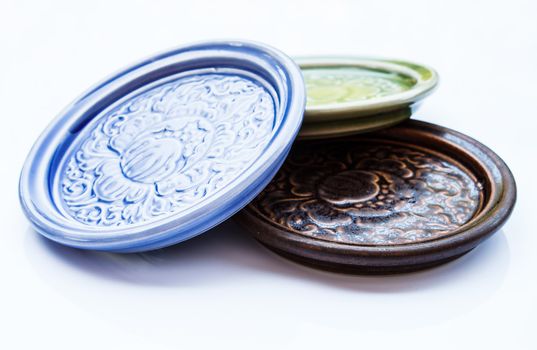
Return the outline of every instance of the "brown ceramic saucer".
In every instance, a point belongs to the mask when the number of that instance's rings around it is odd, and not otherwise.
[[[487,147],[469,137],[444,127],[417,121],[407,121],[397,126],[372,133],[339,139],[296,142],[280,171],[265,190],[238,215],[237,219],[264,245],[283,256],[321,268],[347,272],[379,274],[405,272],[431,267],[454,259],[468,252],[499,229],[509,216],[516,200],[516,188],[512,174],[504,162]]]

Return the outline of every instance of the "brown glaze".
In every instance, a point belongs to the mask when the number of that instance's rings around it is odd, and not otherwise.
[[[242,213],[239,217],[261,242],[280,254],[322,267],[373,273],[400,272],[432,266],[464,254],[493,232],[507,219],[515,200],[515,185],[511,174],[503,162],[493,153],[475,140],[445,128],[421,122],[409,121],[399,126],[371,134],[340,139],[297,142],[280,171],[269,185]]]
[[[354,140],[328,140],[316,142],[302,142],[296,145],[277,176],[251,204],[251,208],[267,220],[284,229],[309,237],[348,244],[371,245],[386,245],[410,243],[436,239],[448,234],[470,220],[482,202],[480,186],[468,171],[451,159],[414,147],[382,140],[368,139],[364,137],[359,143]]]

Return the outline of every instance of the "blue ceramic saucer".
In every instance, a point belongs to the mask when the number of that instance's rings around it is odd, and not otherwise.
[[[300,70],[291,59],[279,51],[261,44],[246,42],[213,42],[189,45],[152,57],[124,70],[94,87],[72,103],[52,122],[35,143],[23,167],[20,180],[20,199],[25,213],[39,233],[59,243],[79,248],[121,252],[147,251],[171,245],[198,235],[225,220],[247,204],[267,185],[284,161],[301,125],[305,103],[305,89]]]

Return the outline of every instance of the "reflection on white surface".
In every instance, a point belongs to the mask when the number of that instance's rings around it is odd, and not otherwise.
[[[470,253],[450,263],[428,270],[407,274],[383,276],[364,276],[350,275],[321,271],[292,262],[273,253],[261,246],[253,239],[237,224],[230,220],[225,223],[194,239],[174,246],[152,252],[133,254],[117,254],[79,250],[59,245],[42,237],[32,230],[28,231],[27,254],[37,271],[45,276],[49,282],[54,283],[53,275],[57,276],[56,269],[41,268],[53,263],[78,274],[88,274],[95,278],[136,285],[177,287],[203,285],[212,287],[237,285],[237,283],[246,283],[251,273],[271,275],[275,278],[293,279],[295,283],[310,283],[321,284],[328,288],[348,290],[358,293],[411,293],[431,289],[441,288],[445,285],[460,282],[471,283],[473,274],[479,274],[476,296],[480,300],[500,285],[509,264],[509,251],[505,237],[501,231]]]
[[[42,237],[32,230],[27,230],[26,255],[43,284],[81,309],[81,315],[96,320],[105,327],[123,331],[127,337],[140,337],[152,345],[161,341],[180,347],[186,329],[203,346],[213,346],[222,341],[247,347],[256,344],[256,349],[273,349],[284,343],[295,341],[300,344],[312,342],[310,328],[322,329],[335,337],[348,337],[358,330],[382,334],[387,328],[405,332],[405,337],[412,338],[423,329],[457,320],[481,307],[501,287],[510,263],[509,249],[504,234],[500,232],[465,256],[440,267],[416,273],[388,276],[356,276],[320,271],[291,262],[265,249],[233,222],[228,222],[194,239],[162,250],[141,254],[122,255],[78,250],[61,246]],[[268,330],[278,333],[278,337],[262,338]],[[137,348],[146,348],[133,340]],[[210,337],[205,333],[210,328]]]

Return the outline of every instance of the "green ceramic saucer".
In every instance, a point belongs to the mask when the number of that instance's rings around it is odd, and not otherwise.
[[[303,123],[299,135],[300,139],[316,139],[338,137],[373,131],[378,130],[392,126],[409,119],[412,114],[410,107],[406,107],[398,110],[372,115],[362,116],[358,118],[354,118],[330,121],[324,121],[312,123]]]
[[[307,89],[307,102],[304,123],[299,136],[303,138],[324,138],[371,131],[396,124],[410,117],[417,103],[433,91],[438,81],[438,75],[433,69],[419,64],[403,61],[349,57],[310,57],[296,59],[302,69]]]

